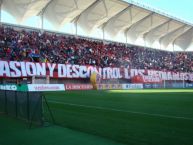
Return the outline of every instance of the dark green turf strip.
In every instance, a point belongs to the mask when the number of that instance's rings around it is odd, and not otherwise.
[[[30,129],[30,131],[27,127],[27,124],[21,121],[16,120],[12,118],[7,117],[1,114],[0,115],[0,145],[122,145],[120,144],[110,140],[95,136],[80,132],[79,132],[62,127],[57,126],[53,126],[37,128]]]

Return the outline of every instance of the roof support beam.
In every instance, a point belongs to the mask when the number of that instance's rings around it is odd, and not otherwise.
[[[137,26],[144,21],[150,18],[152,19],[152,18],[154,14],[154,12],[151,12],[151,13],[140,20],[134,23],[128,28],[124,31],[125,35],[127,38],[127,44],[128,42],[128,37],[129,35],[128,34],[130,30],[131,32],[133,28],[134,30],[136,26]],[[139,37],[138,33],[137,36],[138,37]],[[130,43],[132,43],[131,41]],[[136,39],[135,38],[135,40],[136,40]],[[132,41],[133,41],[133,40],[132,39]]]
[[[192,32],[193,33],[193,28],[192,26],[191,28],[186,31],[176,38],[173,42],[173,46],[175,49],[175,45],[176,41],[182,37],[187,34],[187,33],[192,31]],[[191,42],[187,42],[190,43],[186,45],[186,48],[180,48],[184,50],[187,49],[191,44]],[[192,38],[190,38],[192,41],[193,37]],[[192,34],[192,36],[193,36],[193,35],[193,34]]]
[[[147,38],[149,34],[155,31],[161,27],[167,24],[169,25],[169,22],[173,20],[171,19],[170,19],[165,22],[152,29],[148,32],[143,35],[144,40],[147,42]]]
[[[145,34],[144,35],[145,37],[144,38],[146,39],[146,36],[150,33],[156,30],[157,29],[158,29],[164,25],[170,23],[168,22],[172,21],[172,19],[170,19],[165,22],[152,29],[148,32]]]
[[[42,16],[41,17],[41,30],[43,33],[44,29],[44,14],[46,9],[49,5],[50,4],[55,0],[50,0],[42,10],[38,15]]]
[[[120,12],[115,15],[106,22],[104,23],[106,24],[110,22],[111,20],[116,18],[123,14],[124,12],[131,8],[132,5],[130,5],[124,9]],[[101,26],[105,24],[103,24],[98,27],[103,27]]]
[[[179,36],[172,42],[174,42],[179,38],[181,37],[191,29],[193,28],[192,26],[191,28],[190,28]]]
[[[94,5],[99,1],[102,1],[100,0],[95,0],[92,4],[82,11],[80,15],[76,16],[71,22],[76,22],[77,23],[79,19],[82,14],[83,13],[88,10],[88,9]]]
[[[0,26],[2,23],[2,8],[3,0],[0,0]]]
[[[107,18],[108,16],[108,11],[107,6],[105,0],[102,0],[103,3],[105,8],[106,14]]]
[[[125,34],[127,34],[129,30],[140,23],[148,18],[153,16],[154,14],[154,12],[151,13],[142,19],[133,24],[132,25],[132,26],[125,30]]]
[[[165,38],[170,36],[171,35],[175,34],[176,33],[182,29],[186,29],[184,28],[187,27],[187,24],[184,24],[184,25],[180,27],[175,30],[174,30],[163,36],[159,39],[159,43],[162,44],[162,40],[163,42]],[[170,43],[174,41],[176,37],[177,38],[179,36],[174,36],[174,37],[171,41]]]

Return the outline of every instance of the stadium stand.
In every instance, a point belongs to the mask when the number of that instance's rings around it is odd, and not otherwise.
[[[45,145],[49,144],[60,145],[66,144],[101,145],[131,145],[193,145],[193,37],[193,24],[167,14],[145,5],[130,0],[0,0],[0,126],[1,132],[0,145],[18,145],[22,144],[33,145]],[[25,129],[28,123],[31,130]],[[21,123],[15,119],[22,119]],[[39,124],[43,127],[36,128]]]
[[[171,52],[152,49],[136,46],[127,45],[122,43],[105,42],[98,40],[84,38],[73,36],[48,32],[43,32],[26,29],[16,29],[13,27],[0,26],[0,59],[3,60],[29,61],[38,62],[44,62],[57,63],[68,64],[91,65],[105,67],[130,66],[131,68],[142,69],[169,70],[184,72],[193,72],[193,53],[189,52]]]

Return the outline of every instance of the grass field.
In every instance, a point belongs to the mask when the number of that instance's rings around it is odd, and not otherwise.
[[[54,92],[44,93],[47,99],[54,116],[56,123],[56,125],[48,127],[37,128],[30,130],[22,123],[13,119],[0,115],[0,127],[1,131],[0,140],[0,145],[26,145],[24,144],[33,145],[77,145],[118,145],[122,144],[135,145],[193,145],[193,90],[182,90],[177,89],[173,90],[151,90],[105,91],[86,91]],[[50,117],[45,107],[45,117],[48,121]]]
[[[110,139],[120,143],[135,145],[151,145],[149,144],[158,145],[189,145],[193,144],[193,90],[133,90],[131,91],[79,91],[56,93],[47,93],[46,95],[57,124],[65,127],[95,135]]]
[[[46,127],[42,127],[30,129],[28,128],[28,124],[14,119],[1,114],[0,115],[0,145],[105,145],[109,144],[110,145],[121,145],[111,140],[96,136],[73,130],[59,126],[55,125],[53,125]]]

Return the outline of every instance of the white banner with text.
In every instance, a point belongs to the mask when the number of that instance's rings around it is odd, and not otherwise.
[[[41,63],[29,62],[6,61],[0,61],[0,77],[18,78],[21,77],[43,76],[47,75],[51,78],[74,78],[72,79],[81,78],[88,78],[92,75],[91,74],[95,72],[101,76],[101,79],[130,79],[136,76],[144,76],[146,77],[142,77],[151,81],[156,78],[160,78],[160,80],[158,81],[165,80],[186,80],[193,81],[193,73],[182,72],[162,71],[153,70],[141,69],[130,69],[129,67],[125,68],[107,67],[102,68],[93,66],[78,65],[62,64]],[[152,77],[147,77],[147,76],[151,76]]]

